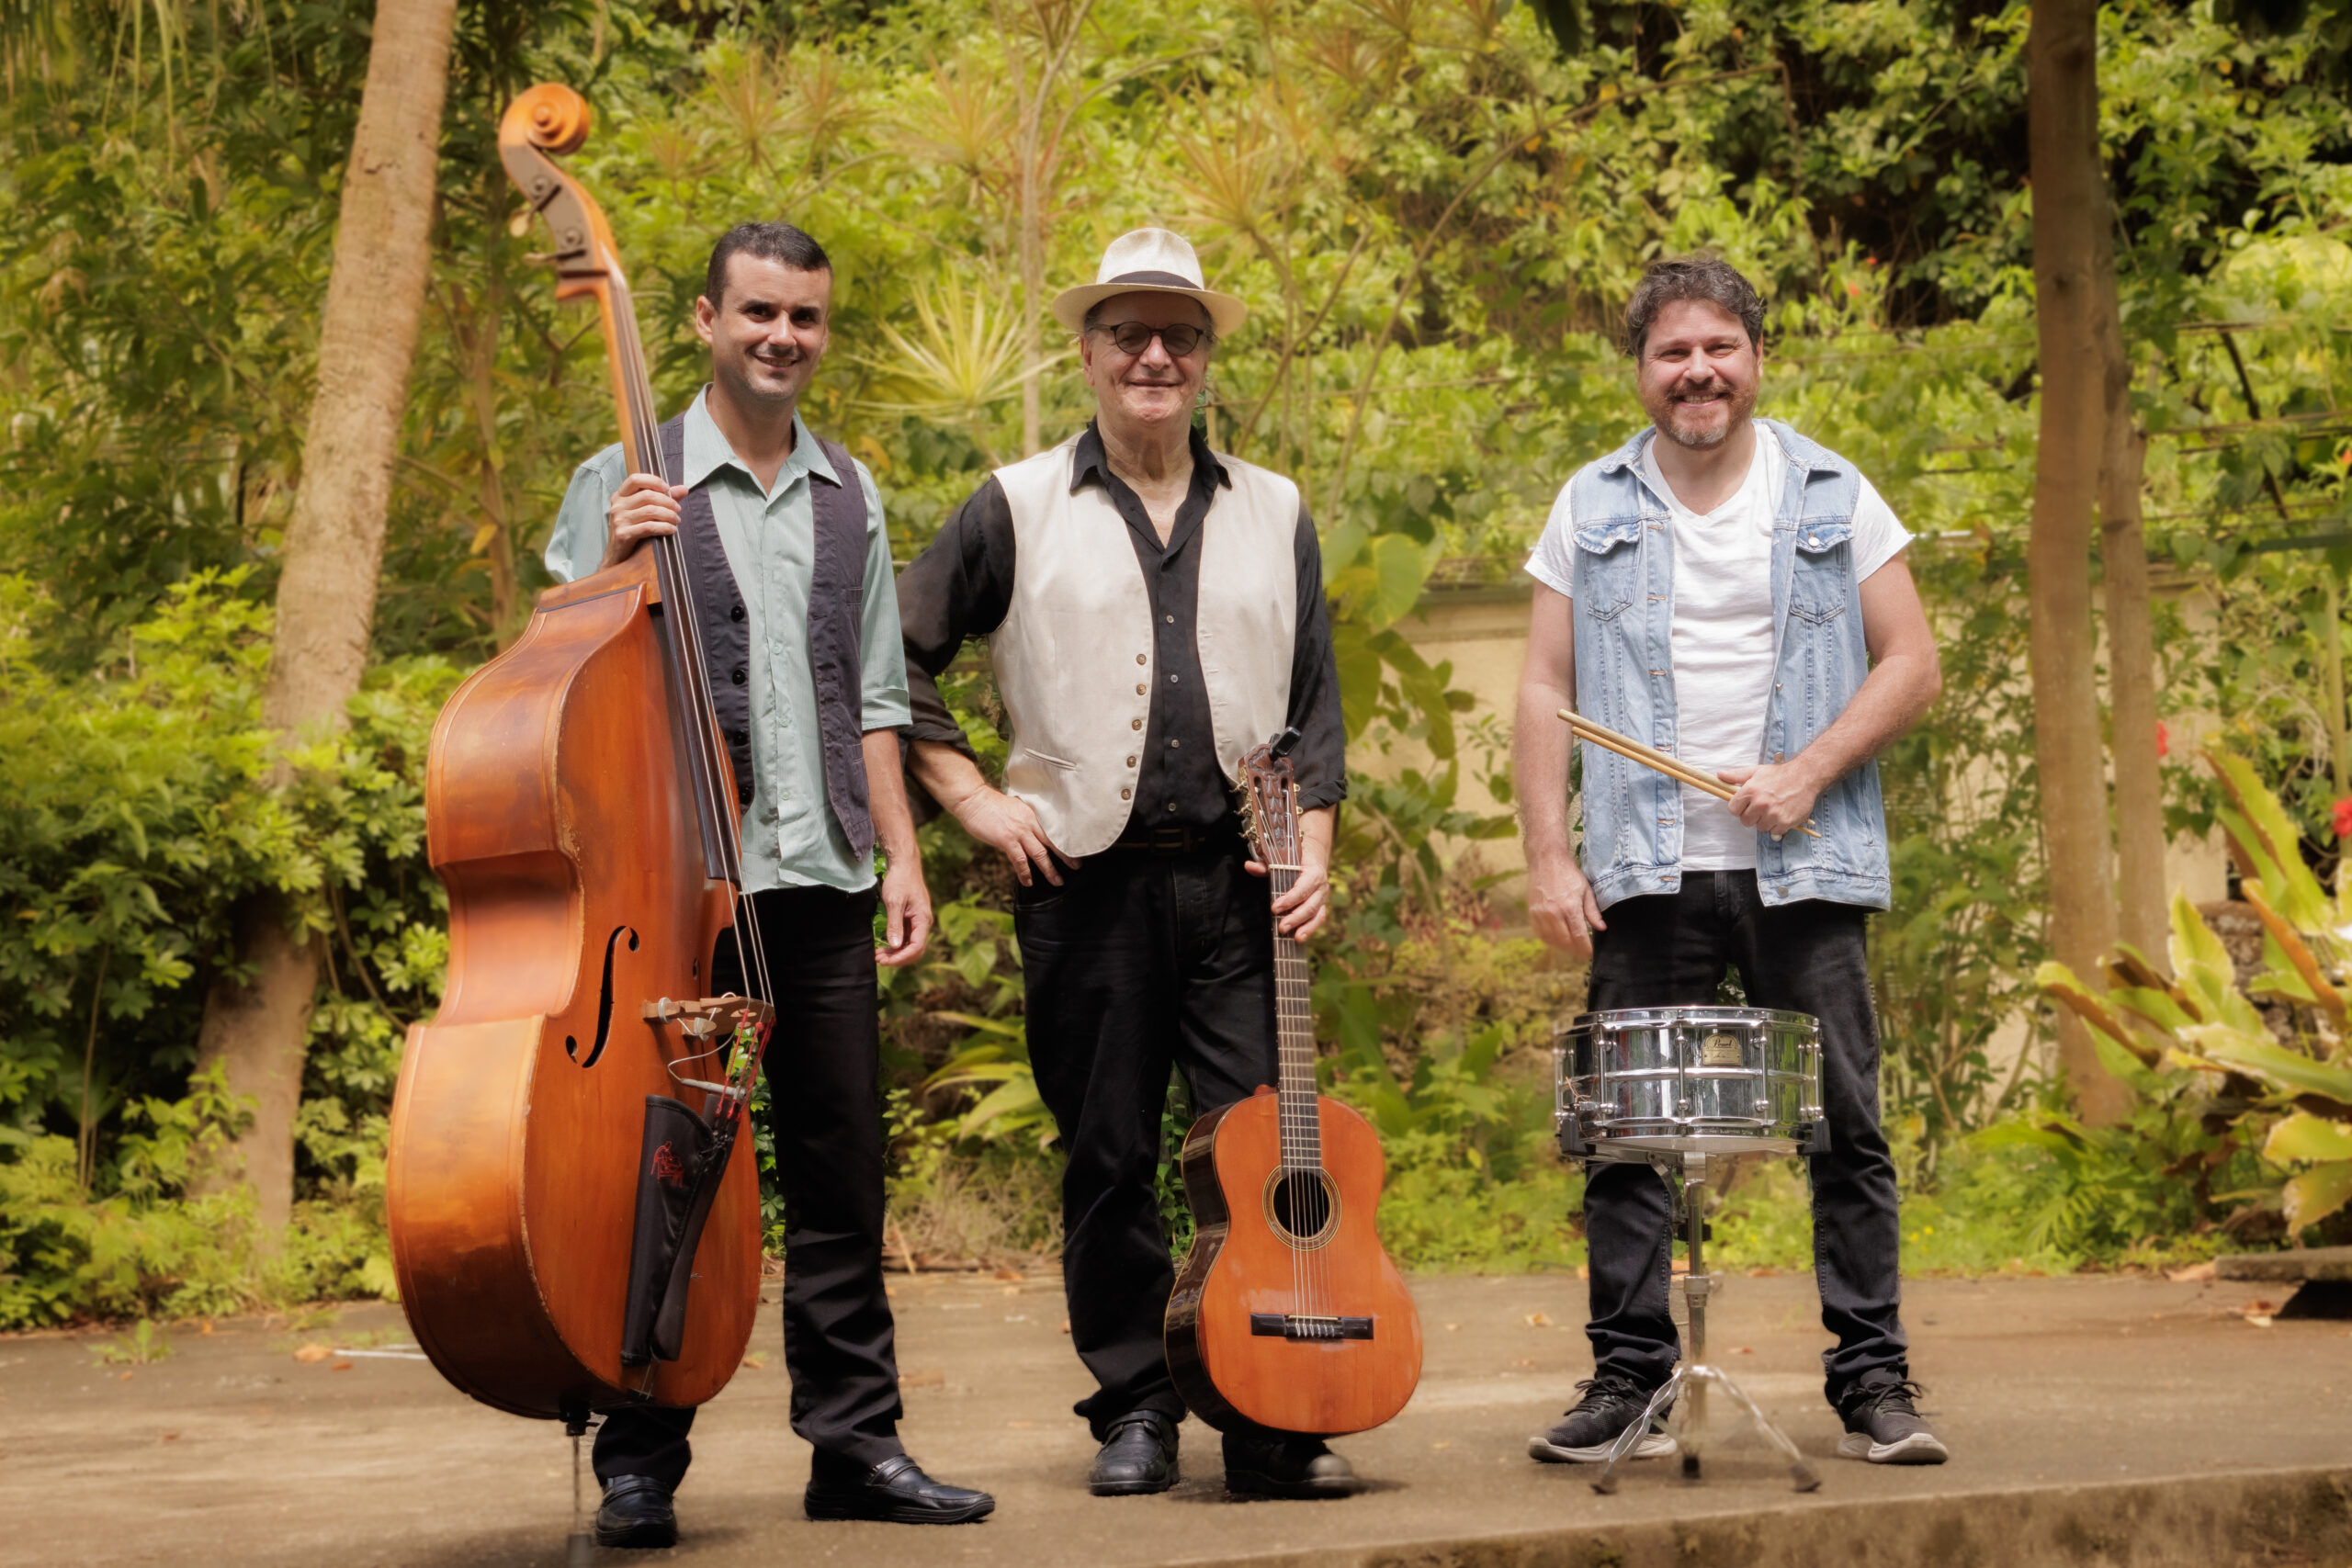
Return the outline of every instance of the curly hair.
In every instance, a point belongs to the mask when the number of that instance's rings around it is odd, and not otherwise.
[[[1624,322],[1624,352],[1638,360],[1658,312],[1668,303],[1685,300],[1698,300],[1714,304],[1741,321],[1752,346],[1759,347],[1765,305],[1754,287],[1740,272],[1717,256],[1702,254],[1652,262],[1626,304]]]

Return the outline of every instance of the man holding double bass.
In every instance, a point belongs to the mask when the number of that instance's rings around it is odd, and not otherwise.
[[[1162,1329],[1174,1277],[1154,1187],[1171,1063],[1184,1072],[1197,1113],[1238,1100],[1277,1078],[1273,919],[1302,939],[1323,924],[1335,808],[1345,792],[1344,738],[1316,533],[1294,483],[1212,449],[1192,423],[1215,342],[1244,319],[1242,301],[1206,288],[1191,245],[1171,231],[1147,227],[1112,242],[1095,283],[1063,291],[1052,310],[1078,342],[1097,418],[1060,446],[998,471],[962,505],[899,585],[913,705],[911,766],[917,780],[978,839],[1005,853],[1014,873],[1030,1059],[1069,1156],[1064,1181],[1064,1268],[1071,1335],[1099,1388],[1077,1405],[1101,1447],[1088,1479],[1095,1495],[1151,1495],[1175,1483],[1182,1401],[1170,1378]],[[1294,887],[1276,898],[1245,853],[1232,788],[1243,752],[1294,728],[1304,863]],[[1227,1431],[1223,1450],[1229,1490],[1316,1498],[1353,1491],[1353,1472],[1317,1437]],[[989,785],[933,683],[969,637],[984,637],[1012,728],[1002,790]]]
[[[812,435],[797,407],[827,347],[832,271],[821,245],[790,223],[741,224],[713,248],[695,325],[711,350],[711,380],[689,409],[660,430],[667,466],[684,484],[627,471],[617,445],[576,471],[545,555],[549,571],[567,581],[621,561],[650,536],[680,533],[719,722],[726,734],[741,805],[742,893],[752,906],[780,1019],[764,1064],[775,1087],[767,1110],[786,1213],[784,1330],[793,1429],[816,1449],[804,1504],[809,1517],[956,1523],[987,1515],[992,1497],[931,1481],[900,1445],[893,1320],[882,1280],[884,1206],[876,964],[909,964],[925,950],[932,916],[900,771],[899,731],[910,719],[887,530],[872,477],[839,446]],[[605,1547],[666,1548],[677,1540],[672,1496],[686,1472],[695,1411],[648,1406],[612,1410],[595,1438],[594,1468],[605,1491],[595,1537]],[[712,963],[713,992],[749,990],[731,933]],[[877,893],[871,852],[878,842],[888,861]],[[876,903],[884,913],[885,946],[872,939]]]
[[[1534,931],[1549,944],[1589,956],[1592,1010],[1709,1004],[1733,965],[1753,1006],[1809,1013],[1819,1019],[1828,1150],[1810,1158],[1817,1280],[1835,1348],[1825,1353],[1827,1395],[1847,1428],[1840,1452],[1874,1462],[1941,1463],[1947,1450],[1917,1412],[1899,1313],[1897,1190],[1878,1113],[1879,1041],[1865,963],[1865,916],[1890,902],[1887,840],[1873,756],[1916,721],[1940,688],[1936,648],[1901,553],[1910,537],[1855,466],[1775,421],[1755,419],[1763,303],[1745,277],[1718,259],[1697,257],[1655,263],[1628,302],[1625,337],[1649,428],[1577,473],[1563,490],[1528,567],[1537,584],[1519,708],[1517,754]],[[1600,1461],[1674,1369],[1679,1343],[1668,1308],[1671,1201],[1665,1182],[1645,1164],[1594,1162],[1586,1192],[1594,1375],[1561,1423],[1530,1441],[1540,1461]],[[1726,802],[1592,744],[1583,748],[1582,867],[1568,834],[1569,730],[1555,715],[1566,707],[1737,786]],[[1632,1450],[1639,1458],[1674,1452],[1673,1438],[1652,1432]]]

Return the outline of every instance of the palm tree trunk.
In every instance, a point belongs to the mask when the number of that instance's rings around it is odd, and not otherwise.
[[[455,0],[378,0],[361,108],[341,195],[338,231],[321,331],[317,386],[303,448],[303,469],[286,533],[274,651],[264,698],[264,722],[287,739],[316,735],[339,724],[367,662],[380,566],[390,479],[431,259],[430,229]],[[199,1066],[221,1066],[231,1091],[253,1098],[255,1118],[207,1179],[209,1185],[250,1181],[266,1235],[284,1225],[292,1202],[293,1129],[318,967],[315,950],[285,897],[271,892],[247,899],[237,914],[237,960],[210,987],[199,1037]]]
[[[2097,683],[2089,558],[2105,446],[2106,389],[2099,303],[2108,205],[2098,141],[2096,0],[2034,0],[2029,50],[2030,161],[2032,185],[2041,396],[2039,440],[2029,551],[2031,681],[2034,701],[2036,753],[2055,954],[2080,975],[2092,979],[2117,932]],[[2128,1104],[2124,1089],[2103,1070],[2085,1028],[2061,1013],[2060,1060],[2086,1118],[2115,1120]],[[2112,298],[2111,254],[2104,284]]]

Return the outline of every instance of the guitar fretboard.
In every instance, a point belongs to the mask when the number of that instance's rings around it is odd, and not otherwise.
[[[1309,964],[1302,943],[1279,931],[1279,916],[1273,938],[1278,1044],[1278,1083],[1282,1164],[1285,1169],[1302,1170],[1320,1168],[1320,1135]],[[1268,809],[1272,803],[1261,803],[1261,854],[1265,856],[1273,894],[1278,898],[1294,887],[1301,872],[1294,785],[1283,791],[1279,808]]]

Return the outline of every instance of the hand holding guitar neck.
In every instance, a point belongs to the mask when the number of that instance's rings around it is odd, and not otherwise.
[[[1269,863],[1265,857],[1275,853],[1254,846],[1245,866],[1250,874],[1270,877],[1277,938],[1306,943],[1322,928],[1329,914],[1329,863],[1336,812],[1330,807],[1303,811],[1297,807],[1295,781],[1290,786],[1290,813],[1295,824],[1290,850],[1276,856],[1281,863]],[[1269,757],[1286,765],[1289,755],[1302,739],[1297,729],[1285,728],[1264,748]],[[1250,806],[1244,798],[1245,831]]]

